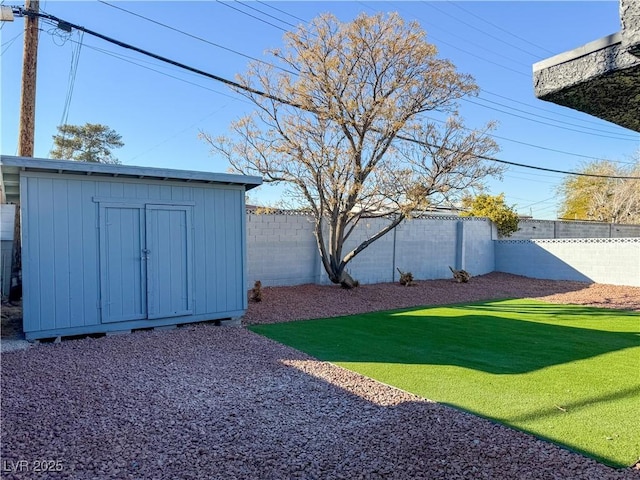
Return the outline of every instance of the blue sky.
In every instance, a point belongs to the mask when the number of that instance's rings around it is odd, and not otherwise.
[[[640,147],[640,135],[596,118],[536,99],[533,93],[532,64],[620,30],[617,1],[459,2],[437,1],[253,2],[128,2],[112,1],[108,3],[204,39],[202,41],[97,1],[40,1],[41,11],[227,79],[245,71],[249,57],[270,60],[264,51],[281,46],[284,31],[321,13],[330,11],[346,22],[361,12],[396,11],[406,20],[417,20],[427,32],[428,40],[437,46],[441,57],[450,59],[460,71],[473,75],[482,91],[480,96],[460,103],[460,112],[469,127],[480,127],[490,120],[497,120],[498,158],[548,168],[574,170],[591,157],[627,162]],[[222,158],[211,156],[207,145],[197,138],[200,129],[216,135],[226,133],[230,122],[252,109],[249,103],[222,84],[139,55],[85,34],[61,32],[51,25],[41,24],[38,64],[35,157],[47,157],[52,145],[52,136],[63,119],[72,124],[103,123],[121,133],[125,146],[114,153],[124,164],[210,171],[227,171],[228,165]],[[1,153],[16,155],[24,20],[19,17],[1,28]],[[520,212],[538,218],[556,218],[557,208],[555,189],[564,176],[512,166],[501,181],[489,181],[489,193],[505,193],[507,202]],[[272,204],[282,192],[267,185],[252,193],[252,201]],[[2,5],[16,5],[5,0]]]

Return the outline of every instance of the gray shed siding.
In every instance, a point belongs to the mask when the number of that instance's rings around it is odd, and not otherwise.
[[[244,185],[213,185],[143,179],[139,180],[26,171],[21,173],[20,186],[22,213],[24,329],[28,339],[136,328],[239,316],[246,310]]]

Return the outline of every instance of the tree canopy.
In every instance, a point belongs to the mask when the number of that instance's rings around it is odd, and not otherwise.
[[[86,123],[85,125],[81,126],[66,124],[57,127],[58,133],[53,136],[54,142],[54,147],[50,154],[51,158],[75,160],[77,161],[112,164],[119,164],[120,162],[112,153],[112,149],[124,146],[120,135],[106,125]]]
[[[634,161],[628,164],[618,163],[604,160],[585,163],[578,172],[593,175],[600,175],[604,177],[569,176],[564,179],[558,190],[561,197],[560,217],[573,220],[591,220],[605,222],[628,224],[640,224],[640,180],[613,178],[606,177],[635,177],[640,178],[640,150]]]
[[[519,218],[513,207],[509,207],[504,200],[504,193],[494,196],[487,194],[480,194],[474,197],[468,196],[463,198],[462,204],[466,211],[461,213],[461,216],[470,217],[483,217],[488,218],[493,221],[496,225],[499,235],[503,237],[509,237],[518,230]]]
[[[361,14],[351,22],[343,23],[331,14],[325,14],[285,35],[283,48],[270,52],[283,69],[255,62],[239,80],[246,88],[237,90],[256,106],[252,113],[232,123],[230,136],[215,137],[202,131],[201,137],[212,146],[212,151],[228,160],[235,171],[263,176],[264,181],[288,184],[290,197],[313,213],[317,243],[324,267],[331,281],[348,287],[354,284],[346,269],[347,264],[369,245],[396,227],[402,220],[427,207],[456,202],[464,192],[479,186],[487,175],[499,175],[502,169],[497,164],[484,162],[481,157],[497,152],[497,145],[486,133],[495,127],[491,122],[477,130],[466,129],[456,110],[456,100],[479,91],[472,77],[458,72],[450,61],[438,58],[436,47],[426,41],[426,34],[416,22],[406,22],[396,13],[371,15]],[[363,242],[346,248],[345,243],[361,219],[368,217],[384,217],[387,225]],[[441,124],[426,117],[430,111],[451,116]]]

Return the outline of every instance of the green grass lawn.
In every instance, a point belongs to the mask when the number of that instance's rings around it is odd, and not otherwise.
[[[640,314],[624,311],[551,304],[529,300],[504,300],[469,304],[372,313],[345,317],[251,326],[251,330],[314,356],[426,398],[486,417],[586,454],[612,466],[623,467],[633,465],[640,457]]]

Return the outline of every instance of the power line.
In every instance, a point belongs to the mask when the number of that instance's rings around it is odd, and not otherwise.
[[[520,208],[529,208],[536,205],[543,203],[546,203],[552,201],[557,201],[557,197],[555,196],[529,204],[522,207]]]
[[[291,74],[296,75],[296,72],[291,71],[279,66],[274,65],[265,61],[233,49],[208,40],[199,36],[195,35],[174,27],[129,10],[119,6],[114,5],[103,0],[98,0],[98,2],[113,8],[127,13],[134,16],[184,35],[197,40],[241,56],[248,59],[277,68]]]
[[[607,175],[592,174],[577,172],[566,171],[535,166],[514,162],[512,162],[482,155],[477,155],[477,157],[486,160],[494,161],[499,163],[542,171],[557,173],[568,175],[580,176],[596,178],[614,179],[633,180],[640,180],[640,177],[627,176]]]
[[[427,2],[423,0],[422,3],[440,12],[445,15],[455,19],[457,21],[491,38],[520,51],[536,58],[536,59],[540,59],[540,56],[506,41],[504,39],[489,33],[488,32],[469,23],[456,16],[451,14],[444,10],[435,6],[432,2]]]
[[[0,54],[0,56],[3,56],[9,48],[10,48],[17,38],[19,38],[23,33],[23,31],[20,31],[20,32],[5,44],[5,47]]]
[[[492,137],[498,139],[515,143],[539,149],[556,153],[588,159],[599,161],[604,159],[602,157],[598,157],[581,154],[543,146],[526,142],[505,137],[493,134],[488,134]],[[629,164],[631,162],[627,162],[618,160],[609,160],[615,163],[625,164]]]
[[[429,34],[430,37],[435,40],[440,44],[447,45],[466,54],[483,61],[500,67],[523,76],[530,78],[530,72],[525,73],[519,70],[517,70],[505,65],[494,61],[459,47],[449,42],[447,42],[437,37],[432,34]],[[368,5],[362,1],[358,1],[363,5],[373,11],[377,11],[376,9]],[[492,52],[496,55],[500,56],[505,57],[505,56],[492,50]],[[430,5],[430,6],[437,9],[437,7]],[[401,9],[396,7],[399,11]],[[531,67],[528,64],[527,67]],[[506,108],[512,108],[511,106]],[[508,97],[504,97],[505,98],[509,99]],[[428,23],[430,22],[425,22]],[[489,100],[484,100],[487,101]],[[536,107],[539,108],[541,107]],[[545,109],[540,109],[543,110]],[[530,114],[533,115],[535,114]],[[585,133],[587,132],[582,132]]]
[[[76,78],[80,55],[83,44],[84,33],[81,33],[79,42],[77,42],[77,47],[73,49],[69,74],[69,81],[67,94],[60,123],[62,125],[67,123]]]
[[[273,5],[264,2],[260,0],[256,0],[256,2],[261,4],[265,6],[289,16],[304,23],[308,23],[307,20],[301,18],[286,11],[273,6]]]
[[[270,22],[260,18],[247,12],[233,6],[226,2],[224,2],[220,0],[216,0],[216,2],[227,7],[237,11],[243,14],[253,18],[259,21],[272,26],[284,32],[287,32],[287,30],[281,27]]]
[[[293,24],[273,15],[267,13],[250,5],[250,4],[242,2],[243,7],[249,8],[253,10],[283,23],[294,28],[297,28],[297,25]],[[236,0],[236,3],[242,3]]]
[[[451,48],[458,50],[466,54],[506,70],[508,70],[521,76],[530,77],[530,74],[510,67],[503,64],[499,63],[477,54],[446,41],[433,35],[430,32],[428,36],[435,40],[440,44],[447,45]],[[367,8],[375,12],[379,11],[368,5],[364,1],[358,0],[358,2]],[[395,7],[397,10],[401,10],[396,5]],[[421,21],[425,23],[430,23],[423,20]],[[497,54],[496,52],[491,52],[493,53],[502,56],[501,54]]]
[[[530,143],[490,133],[486,134],[493,138],[511,142],[523,145],[530,147],[561,154],[599,161],[604,159],[602,157],[598,157],[571,152]],[[427,116],[424,117],[430,120],[444,124],[446,121]],[[615,160],[608,160],[614,163],[630,164],[630,162]],[[461,127],[465,130],[472,131],[473,129],[466,127]]]
[[[519,118],[531,121],[537,123],[575,132],[608,138],[610,138],[621,141],[632,141],[636,143],[637,139],[627,138],[622,138],[609,135],[587,132],[580,130],[575,129],[552,124],[547,122],[536,120],[531,119],[523,116],[503,110],[478,103],[466,98],[460,99],[465,102],[473,104]]]
[[[232,102],[228,102],[215,110],[202,117],[195,122],[179,131],[174,133],[170,136],[165,138],[161,141],[150,147],[141,153],[129,158],[128,161],[130,162],[148,153],[161,145],[183,133],[193,128],[200,123],[228,106]]]
[[[74,28],[81,31],[126,49],[132,50],[147,56],[209,78],[235,88],[283,103],[282,99],[270,94],[222,77],[168,58],[107,36],[81,26],[63,20],[53,15],[26,10],[21,7],[14,7],[14,14],[21,16],[34,16],[50,20],[65,28]],[[300,107],[301,106],[288,103],[292,106]]]
[[[198,74],[243,91],[287,105],[314,113],[310,109],[287,100],[236,82],[187,65],[115,39],[75,24],[67,22],[52,15],[26,10],[21,7],[13,7],[14,14],[21,16],[33,16],[50,20],[66,28],[73,28],[124,48],[129,49],[161,61]],[[640,177],[606,175],[592,174],[559,170],[513,162],[477,154],[476,158],[513,166],[568,175],[615,179],[634,180],[640,180]],[[443,147],[397,134],[397,139],[435,148]]]
[[[555,115],[573,119],[575,121],[597,125],[600,125],[602,122],[590,119],[575,118],[575,116],[560,112],[555,111],[551,111],[546,108],[517,100],[494,92],[489,91],[485,89],[480,89],[481,92],[487,94],[497,97],[519,104],[535,109],[554,114]],[[618,127],[610,127],[613,128],[620,128]]]
[[[531,45],[544,51],[549,54],[553,55],[558,52],[554,52],[546,48],[536,44],[524,38],[519,36],[508,30],[490,21],[485,19],[474,13],[464,8],[457,3],[459,2],[455,2],[448,0],[448,3],[465,12],[503,32],[511,36]]]
[[[203,89],[231,99],[235,101],[243,101],[250,105],[248,101],[205,86],[170,74],[141,64],[129,57],[97,47],[85,44],[85,47],[98,52],[115,58],[122,61],[135,65],[139,67],[159,74]],[[147,63],[153,64],[151,61]]]
[[[586,129],[591,130],[595,132],[600,132],[608,134],[610,133],[614,135],[633,137],[631,140],[636,141],[637,139],[637,135],[622,133],[619,134],[591,127],[587,127],[577,126],[569,122],[558,120],[545,116],[525,111],[526,110],[519,109],[497,102],[489,100],[483,98],[479,98],[479,100],[496,105],[511,109],[511,110],[544,119],[554,121],[554,122]],[[532,119],[528,119],[529,121],[538,122],[537,120]],[[622,140],[629,140],[624,138],[619,138]],[[483,105],[475,103],[480,106]],[[608,137],[611,138],[617,138],[615,137]],[[486,108],[492,108],[487,106]],[[563,127],[557,127],[560,128],[565,128]]]

